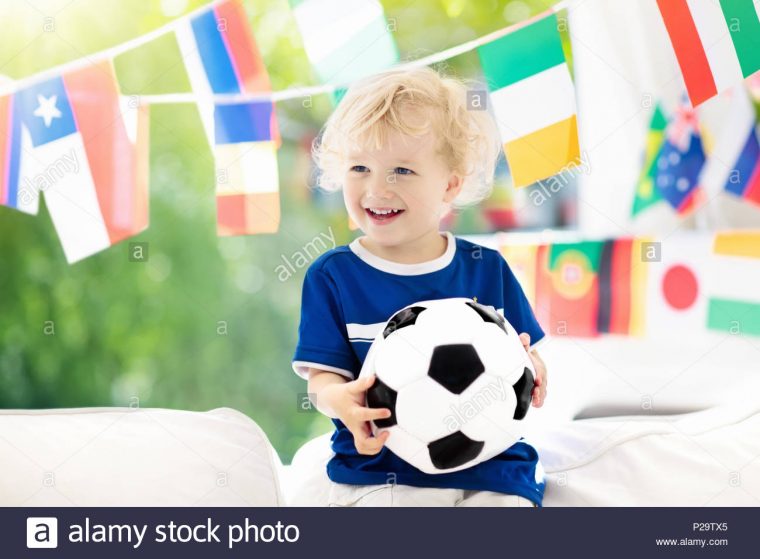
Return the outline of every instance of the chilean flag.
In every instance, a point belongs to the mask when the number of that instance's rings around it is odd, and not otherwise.
[[[45,202],[69,263],[81,260],[145,229],[148,223],[147,174],[147,137],[145,109],[125,109],[120,99],[114,71],[109,60],[28,87],[14,94],[14,102],[21,122],[30,135],[32,148],[25,158],[24,172],[19,176],[19,187],[37,193],[44,192]]]
[[[36,191],[25,188],[20,183],[20,177],[23,172],[21,167],[23,162],[22,153],[29,143],[29,135],[22,127],[13,95],[0,97],[0,205],[7,206],[29,214],[37,214],[39,197]]]
[[[271,90],[269,78],[247,22],[245,11],[237,0],[228,0],[180,25],[176,34],[192,88],[200,98],[199,107],[202,122],[214,154],[216,163],[217,231],[220,236],[277,232],[280,220],[279,183],[276,152],[281,142],[272,101],[214,102],[214,94],[238,94],[267,92]]]

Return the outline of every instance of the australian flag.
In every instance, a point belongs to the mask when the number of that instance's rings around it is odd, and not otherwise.
[[[706,159],[701,140],[697,127],[696,116],[693,110],[687,107],[680,107],[677,111],[674,119],[668,126],[666,133],[666,138],[656,159],[654,182],[657,189],[665,200],[680,214],[685,214],[694,208],[696,199],[700,192],[699,178]]]

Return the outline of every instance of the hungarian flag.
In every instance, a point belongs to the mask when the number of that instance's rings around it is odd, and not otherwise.
[[[680,214],[685,215],[697,207],[702,193],[699,182],[700,176],[705,160],[705,155],[698,130],[695,110],[681,105],[676,111],[676,115],[666,128],[666,138],[655,160],[654,167],[654,183],[660,195]]]
[[[751,0],[656,0],[680,66],[692,105],[696,106],[760,70],[760,21],[757,4]]]
[[[599,279],[598,275],[604,242],[600,241],[582,241],[584,242],[556,244],[550,246],[548,251],[547,274],[548,282],[540,287],[548,290],[550,321],[550,330],[553,335],[563,335],[583,337],[596,336],[598,332],[599,290]]]
[[[739,86],[731,90],[731,100],[728,117],[703,170],[700,182],[709,192],[723,191],[760,205],[760,143],[757,130],[755,109],[744,88]]]
[[[718,233],[713,244],[714,255],[711,268],[713,277],[710,288],[707,324],[709,329],[734,333],[760,336],[760,292],[757,288],[760,284],[760,232],[756,231]]]
[[[24,160],[22,156],[23,152],[29,149],[31,142],[28,132],[22,127],[13,94],[0,97],[0,204],[30,214],[36,215],[38,211],[39,194],[35,189],[31,189],[26,185],[20,183],[20,177],[25,174],[22,168]]]
[[[277,232],[280,221],[279,181],[277,166],[277,150],[281,143],[273,102],[267,101],[216,102],[213,94],[251,94],[271,91],[270,80],[248,24],[245,11],[238,0],[227,0],[179,25],[176,35],[192,87],[200,99],[198,105],[204,127],[215,157],[216,173],[217,233],[221,236]]]
[[[294,17],[301,34],[305,51],[321,83],[346,84],[390,67],[398,62],[399,54],[381,3],[375,0],[290,0]],[[336,102],[346,90],[341,90],[334,98]]]
[[[659,104],[658,104],[651,119],[647,136],[644,163],[636,188],[632,210],[633,217],[663,199],[655,184],[657,157],[665,141],[666,118]]]
[[[20,120],[29,133],[32,146],[19,182],[20,188],[42,193],[69,264],[80,260],[144,230],[148,224],[148,152],[147,109],[131,108],[119,94],[114,70],[110,61],[104,61],[30,86],[16,93],[14,99]]]
[[[642,258],[642,248],[641,241],[633,239],[617,239],[605,241],[602,250],[598,272],[599,284],[599,307],[597,328],[600,333],[606,333],[626,335],[643,335],[643,309],[645,304],[646,284],[646,264]]]
[[[702,331],[706,322],[707,300],[707,273],[710,266],[712,239],[710,235],[694,232],[670,236],[659,243],[659,254],[649,255],[647,266],[647,288],[646,327],[648,335],[683,335],[690,332]]]
[[[576,116],[575,92],[562,48],[556,15],[551,14],[478,48],[481,64],[487,81],[494,112],[515,186],[525,186],[558,173],[566,167],[580,163]]]

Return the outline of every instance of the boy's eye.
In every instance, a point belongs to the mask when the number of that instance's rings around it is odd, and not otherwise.
[[[411,169],[400,167],[395,168],[395,170],[397,174],[405,175],[409,175],[414,174],[414,171],[410,170]]]
[[[356,165],[350,168],[351,171],[362,172],[364,172],[368,170],[369,169],[365,166],[361,165]]]

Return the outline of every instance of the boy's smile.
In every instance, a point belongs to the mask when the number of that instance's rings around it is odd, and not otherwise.
[[[373,207],[371,208],[365,208],[365,211],[370,218],[379,225],[383,225],[388,223],[401,214],[404,210],[400,209],[388,208]]]

